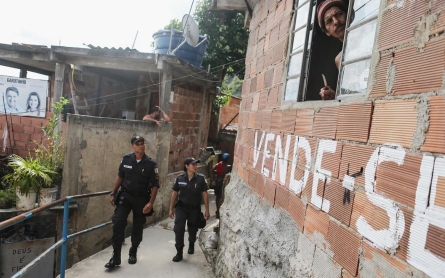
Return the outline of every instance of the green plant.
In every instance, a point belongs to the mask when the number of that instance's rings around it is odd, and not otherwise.
[[[62,97],[60,101],[57,102],[52,105],[53,109],[53,114],[48,123],[43,129],[46,138],[43,142],[39,144],[35,150],[35,155],[36,159],[46,167],[52,171],[49,175],[52,180],[60,178],[60,170],[62,166],[64,158],[64,154],[65,142],[61,137],[63,131],[59,128],[61,115],[64,105],[68,104],[69,100]],[[49,184],[48,187],[52,187],[52,184]],[[45,184],[43,187],[47,187]]]
[[[224,106],[230,103],[230,99],[232,95],[232,93],[229,87],[231,86],[225,86],[224,83],[221,89],[221,90],[224,93],[217,95],[213,101],[212,106],[212,111],[214,115],[217,115],[219,113],[219,109]]]
[[[0,204],[1,202],[6,203],[11,202],[15,202],[17,198],[16,194],[10,189],[6,189],[4,190],[0,190]]]
[[[29,195],[30,191],[33,190],[39,192],[42,187],[48,187],[52,184],[53,178],[52,180],[51,176],[57,174],[52,170],[48,168],[48,167],[41,163],[40,159],[36,158],[29,157],[25,159],[17,155],[13,154],[9,157],[10,163],[9,161],[8,166],[12,168],[13,172],[8,174],[3,177],[3,182],[4,182],[13,188],[19,191],[23,195]]]

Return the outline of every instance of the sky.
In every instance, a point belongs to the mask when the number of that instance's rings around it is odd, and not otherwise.
[[[91,44],[95,46],[121,48],[132,47],[137,31],[138,33],[134,48],[142,52],[152,52],[151,44],[152,40],[152,34],[163,28],[173,19],[182,20],[183,15],[188,14],[193,2],[192,16],[198,0],[135,0],[115,1],[85,0],[67,1],[45,0],[24,0],[20,1],[4,0],[3,7],[15,7],[2,12],[2,22],[6,23],[0,31],[0,43],[9,44],[15,42],[19,43],[43,45],[49,46],[56,45],[75,47],[87,47],[82,44]],[[0,75],[18,76],[19,70],[0,66]],[[28,73],[28,78],[46,79],[41,75]]]

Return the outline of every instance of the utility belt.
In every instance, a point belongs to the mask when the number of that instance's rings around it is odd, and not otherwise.
[[[178,200],[175,205],[175,207],[181,207],[189,209],[200,209],[201,205],[189,205],[185,204],[180,200]]]
[[[151,189],[150,189],[147,191],[131,191],[126,189],[122,189],[122,192],[124,192],[134,197],[145,197],[151,195]]]

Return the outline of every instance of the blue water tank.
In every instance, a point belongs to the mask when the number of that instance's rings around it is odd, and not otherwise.
[[[175,53],[176,56],[181,58],[196,67],[200,69],[206,49],[209,44],[209,40],[208,39],[197,47],[191,47],[188,43],[184,43]],[[167,54],[169,48],[170,38],[172,31],[170,30],[160,30],[153,34],[154,42],[154,53]],[[171,48],[172,52],[184,39],[182,35],[182,32],[176,29],[173,29],[172,41]],[[205,37],[203,36],[199,36],[199,44]]]

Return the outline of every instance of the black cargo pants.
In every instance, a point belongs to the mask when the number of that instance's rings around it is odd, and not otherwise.
[[[139,195],[123,191],[120,196],[115,196],[119,198],[115,203],[116,207],[114,213],[112,217],[113,227],[113,233],[112,240],[113,246],[121,246],[124,241],[125,237],[125,229],[127,225],[127,218],[131,210],[133,213],[133,224],[131,238],[132,246],[139,246],[140,242],[142,241],[143,227],[146,222],[146,215],[143,214],[143,209],[146,204],[150,201],[150,194]]]
[[[177,205],[175,211],[175,222],[174,229],[175,235],[176,247],[180,248],[184,246],[184,242],[185,226],[187,221],[188,232],[189,234],[188,240],[193,243],[196,241],[196,237],[198,229],[197,225],[201,209],[200,205],[194,206]]]

